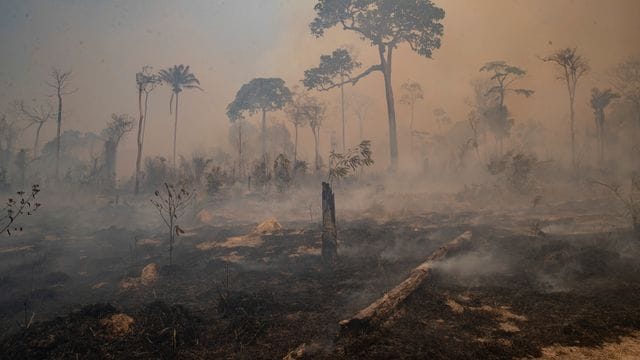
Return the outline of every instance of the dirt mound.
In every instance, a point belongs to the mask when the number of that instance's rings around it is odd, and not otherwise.
[[[150,263],[143,268],[141,272],[140,280],[143,285],[149,285],[156,281],[159,277],[158,266],[154,263]]]
[[[235,236],[227,238],[224,242],[221,242],[216,239],[209,240],[195,246],[200,250],[205,251],[215,248],[221,248],[253,247],[253,248],[262,246],[264,243],[262,236],[268,235],[281,234],[283,230],[282,225],[274,218],[270,218],[257,225],[249,234],[241,236]]]
[[[271,235],[281,233],[283,229],[282,225],[274,218],[270,218],[257,225],[254,229],[251,235]]]
[[[154,302],[145,306],[131,316],[119,311],[109,304],[98,304],[87,306],[66,316],[49,321],[35,324],[29,328],[0,341],[0,358],[21,359],[104,358],[126,359],[131,358],[184,358],[180,355],[183,348],[191,347],[200,342],[198,338],[202,321],[191,314],[182,306],[171,306],[161,302]]]
[[[118,313],[102,319],[101,318],[100,323],[106,330],[110,335],[115,336],[122,336],[130,333],[132,329],[132,326],[135,322],[133,318],[123,313]]]

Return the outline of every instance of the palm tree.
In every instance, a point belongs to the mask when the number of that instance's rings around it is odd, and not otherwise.
[[[598,139],[599,157],[599,161],[602,165],[604,161],[605,133],[605,109],[611,102],[613,100],[621,96],[610,89],[607,89],[603,91],[597,88],[593,88],[591,98],[591,107],[593,108],[596,122],[596,131]]]
[[[179,94],[184,89],[198,89],[202,91],[203,89],[199,86],[200,82],[190,71],[189,66],[187,66],[180,64],[160,71],[158,75],[162,82],[168,84],[172,87],[172,95],[170,101],[170,114],[173,110],[173,102],[175,98],[175,117],[174,130],[173,153],[173,167],[175,172],[176,166],[176,149],[177,135],[178,113],[178,106]]]

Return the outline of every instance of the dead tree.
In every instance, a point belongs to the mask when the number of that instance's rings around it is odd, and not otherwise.
[[[169,254],[170,260],[169,265],[172,265],[173,246],[175,238],[184,232],[177,223],[176,223],[183,213],[194,197],[194,193],[188,191],[183,188],[178,189],[172,185],[164,182],[164,189],[161,191],[155,190],[155,198],[150,200],[156,209],[164,223],[168,227],[169,233]]]
[[[358,146],[348,150],[345,154],[331,152],[330,157],[330,168],[327,182],[322,182],[322,258],[324,263],[331,266],[337,262],[337,232],[335,210],[335,197],[332,188],[332,183],[334,179],[340,179],[345,177],[359,169],[373,164],[372,153],[370,149],[370,140],[364,140]]]
[[[56,181],[59,181],[59,175],[61,144],[61,132],[63,108],[63,96],[75,93],[79,89],[69,89],[70,83],[72,78],[72,74],[71,70],[64,72],[56,68],[53,68],[50,75],[51,81],[45,83],[54,90],[54,94],[51,96],[56,96],[57,100],[57,121],[56,144],[56,162],[55,175]]]
[[[48,103],[37,106],[30,107],[25,105],[24,101],[20,101],[16,103],[16,110],[18,113],[28,124],[25,129],[34,125],[36,129],[33,150],[33,159],[37,158],[37,152],[40,134],[41,130],[47,121],[54,116],[52,105]]]
[[[576,156],[576,152],[575,139],[576,135],[575,122],[575,114],[574,105],[577,86],[579,79],[589,71],[589,65],[587,59],[578,53],[576,48],[566,48],[557,50],[548,56],[540,59],[543,61],[554,63],[560,71],[557,79],[565,82],[569,96],[570,116],[570,128],[572,159],[572,164],[575,172],[578,168],[578,160]]]
[[[11,236],[12,231],[22,231],[22,227],[14,225],[15,221],[20,217],[25,215],[30,216],[36,212],[40,207],[42,205],[35,200],[41,188],[37,184],[32,186],[30,194],[23,191],[18,191],[16,194],[18,198],[17,199],[9,198],[3,211],[5,215],[0,217],[0,233],[6,233]]]
[[[625,207],[625,211],[630,217],[632,221],[632,230],[635,238],[640,241],[640,174],[636,173],[631,176],[630,190],[626,195],[617,184],[609,184],[595,180],[591,180],[592,183],[602,186],[609,190]]]
[[[138,90],[138,106],[139,114],[137,138],[137,152],[136,163],[135,184],[134,193],[139,194],[142,153],[144,141],[144,135],[147,123],[148,100],[151,92],[161,83],[157,75],[152,73],[152,68],[149,66],[144,66],[141,72],[136,73],[136,82]],[[144,102],[143,99],[143,93],[144,95]]]

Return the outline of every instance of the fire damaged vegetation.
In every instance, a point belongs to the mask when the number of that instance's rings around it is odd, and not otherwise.
[[[52,298],[41,297],[33,300],[38,321],[0,341],[2,355],[27,354],[31,358],[97,357],[128,358],[209,358],[232,357],[267,358],[398,358],[416,356],[440,359],[461,358],[503,358],[540,356],[565,346],[598,347],[635,334],[640,328],[640,314],[634,305],[640,300],[640,268],[637,261],[640,247],[625,231],[580,233],[566,230],[567,225],[590,222],[590,215],[570,219],[548,217],[540,226],[548,235],[541,239],[524,233],[529,220],[519,215],[490,215],[476,212],[447,215],[433,213],[382,222],[372,220],[343,220],[340,233],[340,257],[331,271],[323,271],[320,229],[300,230],[305,222],[281,223],[271,219],[255,226],[208,226],[195,231],[194,236],[184,237],[174,256],[182,270],[169,274],[161,271],[155,281],[109,293],[94,287],[100,278],[84,280],[76,275],[49,274],[45,277],[67,291],[75,291],[80,302],[103,298],[115,304],[83,306],[75,312],[46,321],[47,312],[65,297],[62,293]],[[139,256],[144,262],[134,267],[138,275],[149,261],[164,258],[164,248],[139,245]],[[354,319],[389,301],[384,311],[373,311],[376,321],[353,321],[359,326],[339,326],[340,321]],[[453,249],[451,240],[468,230],[473,233]],[[483,218],[493,224],[473,225]],[[508,230],[509,223],[521,228]]]
[[[8,198],[4,211],[5,215],[0,218],[0,233],[5,233],[10,236],[14,232],[18,232],[23,230],[22,226],[15,225],[16,221],[23,216],[31,216],[42,206],[36,199],[40,191],[40,186],[36,184],[32,186],[30,194],[23,191],[16,192],[17,198],[12,197]]]
[[[628,57],[629,16],[614,25],[611,15],[562,34],[582,48],[520,42],[495,38],[519,20],[511,6],[484,4],[472,7],[431,0],[316,0],[312,6],[300,1],[263,2],[259,8],[241,1],[200,2],[196,9],[187,2],[164,2],[155,9],[154,24],[118,13],[147,14],[146,6],[83,5],[81,13],[90,17],[76,25],[77,10],[62,0],[49,5],[53,28],[24,22],[42,18],[39,3],[14,1],[1,11],[13,30],[8,53],[30,50],[21,37],[51,40],[56,46],[38,46],[24,56],[45,55],[53,49],[86,49],[81,62],[68,57],[81,52],[58,51],[47,58],[78,65],[74,72],[54,67],[46,82],[39,61],[30,61],[29,74],[14,60],[0,76],[0,98],[14,92],[25,97],[0,110],[0,198],[9,198],[0,215],[0,323],[0,359],[418,359],[640,358],[640,133],[640,58]],[[522,12],[549,25],[567,23],[559,14],[568,5],[521,1]],[[95,35],[88,31],[77,44],[72,32],[91,23],[106,45],[131,50],[113,62],[95,47]],[[589,15],[632,7],[595,2],[572,15]],[[481,24],[466,36],[445,36],[445,24]],[[34,81],[50,89],[51,105],[31,88]],[[462,61],[449,61],[457,45],[472,52]],[[166,64],[168,52],[179,64],[155,70],[144,63]],[[225,40],[191,49],[213,34],[224,35]],[[560,100],[550,70],[568,91]],[[304,8],[312,21],[304,28],[288,29],[300,24]],[[178,47],[156,46],[158,38]],[[471,45],[491,41],[490,50]],[[606,49],[589,44],[606,40]],[[529,38],[514,32],[511,40]],[[438,53],[445,40],[448,51]]]

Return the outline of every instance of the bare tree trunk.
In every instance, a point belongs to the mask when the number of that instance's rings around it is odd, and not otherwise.
[[[577,169],[577,164],[575,144],[575,124],[574,115],[575,117],[574,108],[574,96],[570,94],[570,131],[571,139],[572,161],[572,165],[575,172]]]
[[[412,159],[413,157],[413,152],[414,148],[413,143],[413,133],[414,113],[414,105],[415,101],[413,100],[412,99],[411,106],[411,110],[410,129],[410,155]]]
[[[294,158],[293,164],[294,168],[295,169],[297,161],[297,155],[298,137],[298,127],[297,123],[294,123],[295,134],[294,139],[294,154],[293,158]]]
[[[345,153],[346,151],[346,139],[345,122],[346,122],[345,118],[344,89],[344,85],[340,85],[341,95],[341,104],[342,126],[342,152]],[[344,77],[343,75],[341,81],[344,82]]]
[[[35,140],[34,145],[33,156],[34,160],[37,156],[37,152],[39,140],[40,133],[42,128],[44,124],[42,121],[38,126],[36,130]]]
[[[327,265],[334,265],[337,261],[337,230],[335,216],[335,201],[334,194],[329,183],[322,182],[322,261]]]
[[[56,164],[55,175],[56,181],[60,180],[59,174],[60,170],[60,163],[61,141],[61,133],[62,111],[62,95],[61,93],[62,89],[58,85],[57,94],[58,101],[57,124],[56,150]]]
[[[391,170],[394,171],[398,169],[398,153],[397,136],[394,98],[392,84],[392,65],[391,61],[392,57],[392,48],[387,46],[387,56],[385,60],[385,47],[381,44],[379,47],[379,55],[381,60],[382,70],[384,78],[385,88],[385,94],[387,105],[388,114],[389,132],[390,157],[391,161]]]
[[[176,157],[177,132],[178,118],[179,93],[175,93],[175,117],[174,126],[173,157],[173,168],[175,174],[177,168]]]
[[[359,121],[359,140],[361,143],[364,139],[363,122],[363,117],[364,117],[361,113],[358,117]]]
[[[238,156],[239,174],[239,178],[243,178],[245,173],[244,169],[244,165],[242,155],[242,148],[243,144],[242,139],[242,121],[240,118],[238,121],[238,127],[239,147]]]
[[[173,246],[175,233],[174,228],[174,216],[173,212],[171,212],[170,221],[170,242],[169,246],[170,264],[168,265],[172,266],[172,262]]]
[[[142,148],[143,144],[142,139],[143,124],[144,118],[144,113],[142,107],[142,87],[139,87],[138,92],[139,121],[138,125],[137,142],[137,155],[136,160],[135,181],[134,194],[139,194],[140,172],[142,153]]]
[[[319,159],[319,128],[312,128],[313,135],[314,139],[314,145],[315,155],[314,162],[316,174],[318,172],[320,168]]]
[[[262,145],[261,143],[262,151],[262,158],[266,165],[266,155],[267,151],[266,146],[266,111],[264,108],[262,111]],[[266,166],[265,167],[266,170]]]

